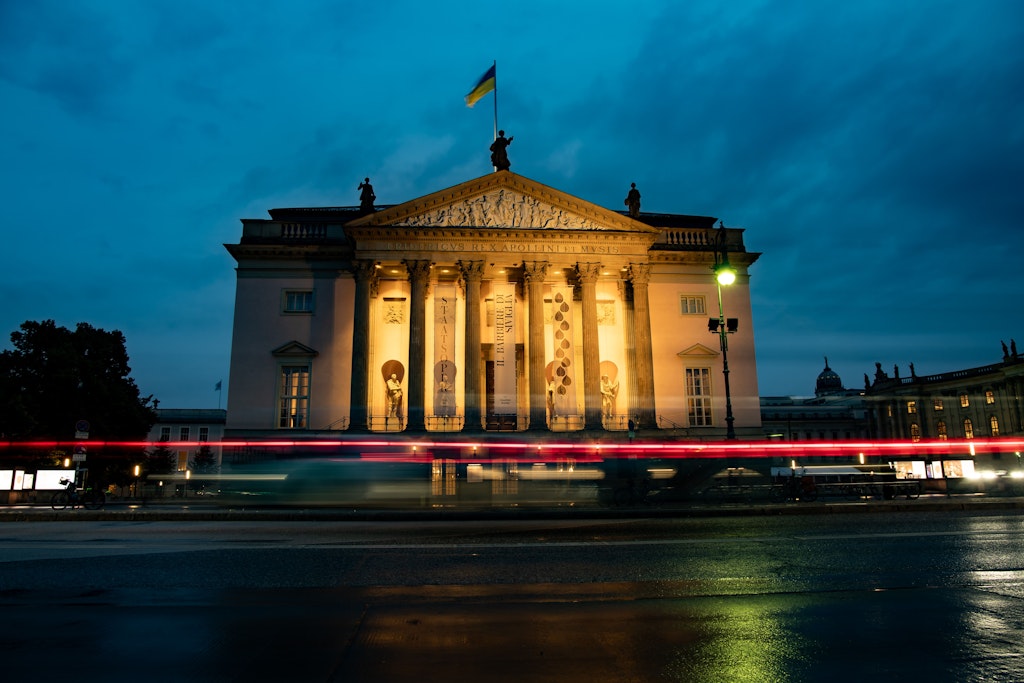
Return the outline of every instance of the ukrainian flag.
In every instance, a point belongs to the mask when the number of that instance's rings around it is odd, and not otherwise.
[[[495,89],[496,85],[496,64],[489,68],[470,92],[465,97],[467,106],[471,108],[485,95]]]

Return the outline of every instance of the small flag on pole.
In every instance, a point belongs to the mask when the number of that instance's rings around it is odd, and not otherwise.
[[[488,69],[469,93],[465,97],[467,106],[471,108],[485,95],[495,89],[496,85],[496,63]]]
[[[222,389],[222,381],[218,381],[215,386],[215,391],[221,391]]]

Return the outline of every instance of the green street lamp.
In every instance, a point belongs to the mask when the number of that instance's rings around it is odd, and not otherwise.
[[[732,285],[736,279],[736,272],[729,263],[727,251],[725,228],[724,223],[720,221],[720,226],[716,238],[715,263],[712,269],[715,275],[718,298],[719,315],[717,319],[709,318],[708,328],[710,332],[718,334],[720,339],[720,346],[723,357],[723,369],[726,404],[726,440],[736,440],[732,407],[730,385],[730,374],[728,362],[728,334],[737,332],[738,326],[738,318],[725,318],[722,297],[722,286]]]

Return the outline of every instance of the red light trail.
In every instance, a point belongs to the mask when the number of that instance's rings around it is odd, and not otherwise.
[[[716,441],[712,442],[683,441],[587,442],[536,442],[517,440],[426,440],[392,441],[377,439],[261,439],[210,441],[169,441],[165,442],[81,440],[67,441],[0,441],[0,454],[23,450],[66,450],[70,452],[76,447],[84,447],[91,452],[106,449],[151,449],[160,445],[174,450],[206,446],[228,450],[252,448],[300,451],[344,451],[367,459],[402,458],[418,461],[430,460],[436,455],[431,451],[458,452],[461,460],[483,460],[495,457],[531,461],[555,460],[568,457],[578,459],[637,457],[673,459],[702,458],[843,458],[860,456],[877,458],[908,459],[963,458],[989,453],[1016,453],[1024,450],[1024,437],[987,438],[985,439],[913,441],[880,440],[800,442],[763,441],[757,442]]]

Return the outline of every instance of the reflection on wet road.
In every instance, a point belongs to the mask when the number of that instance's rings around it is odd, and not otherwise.
[[[0,525],[0,642],[4,642],[3,680],[38,678],[57,658],[76,663],[77,680],[215,681],[594,680],[764,681],[965,680],[1023,680],[1024,627],[1024,515],[947,513],[769,518],[340,523],[13,523]]]

